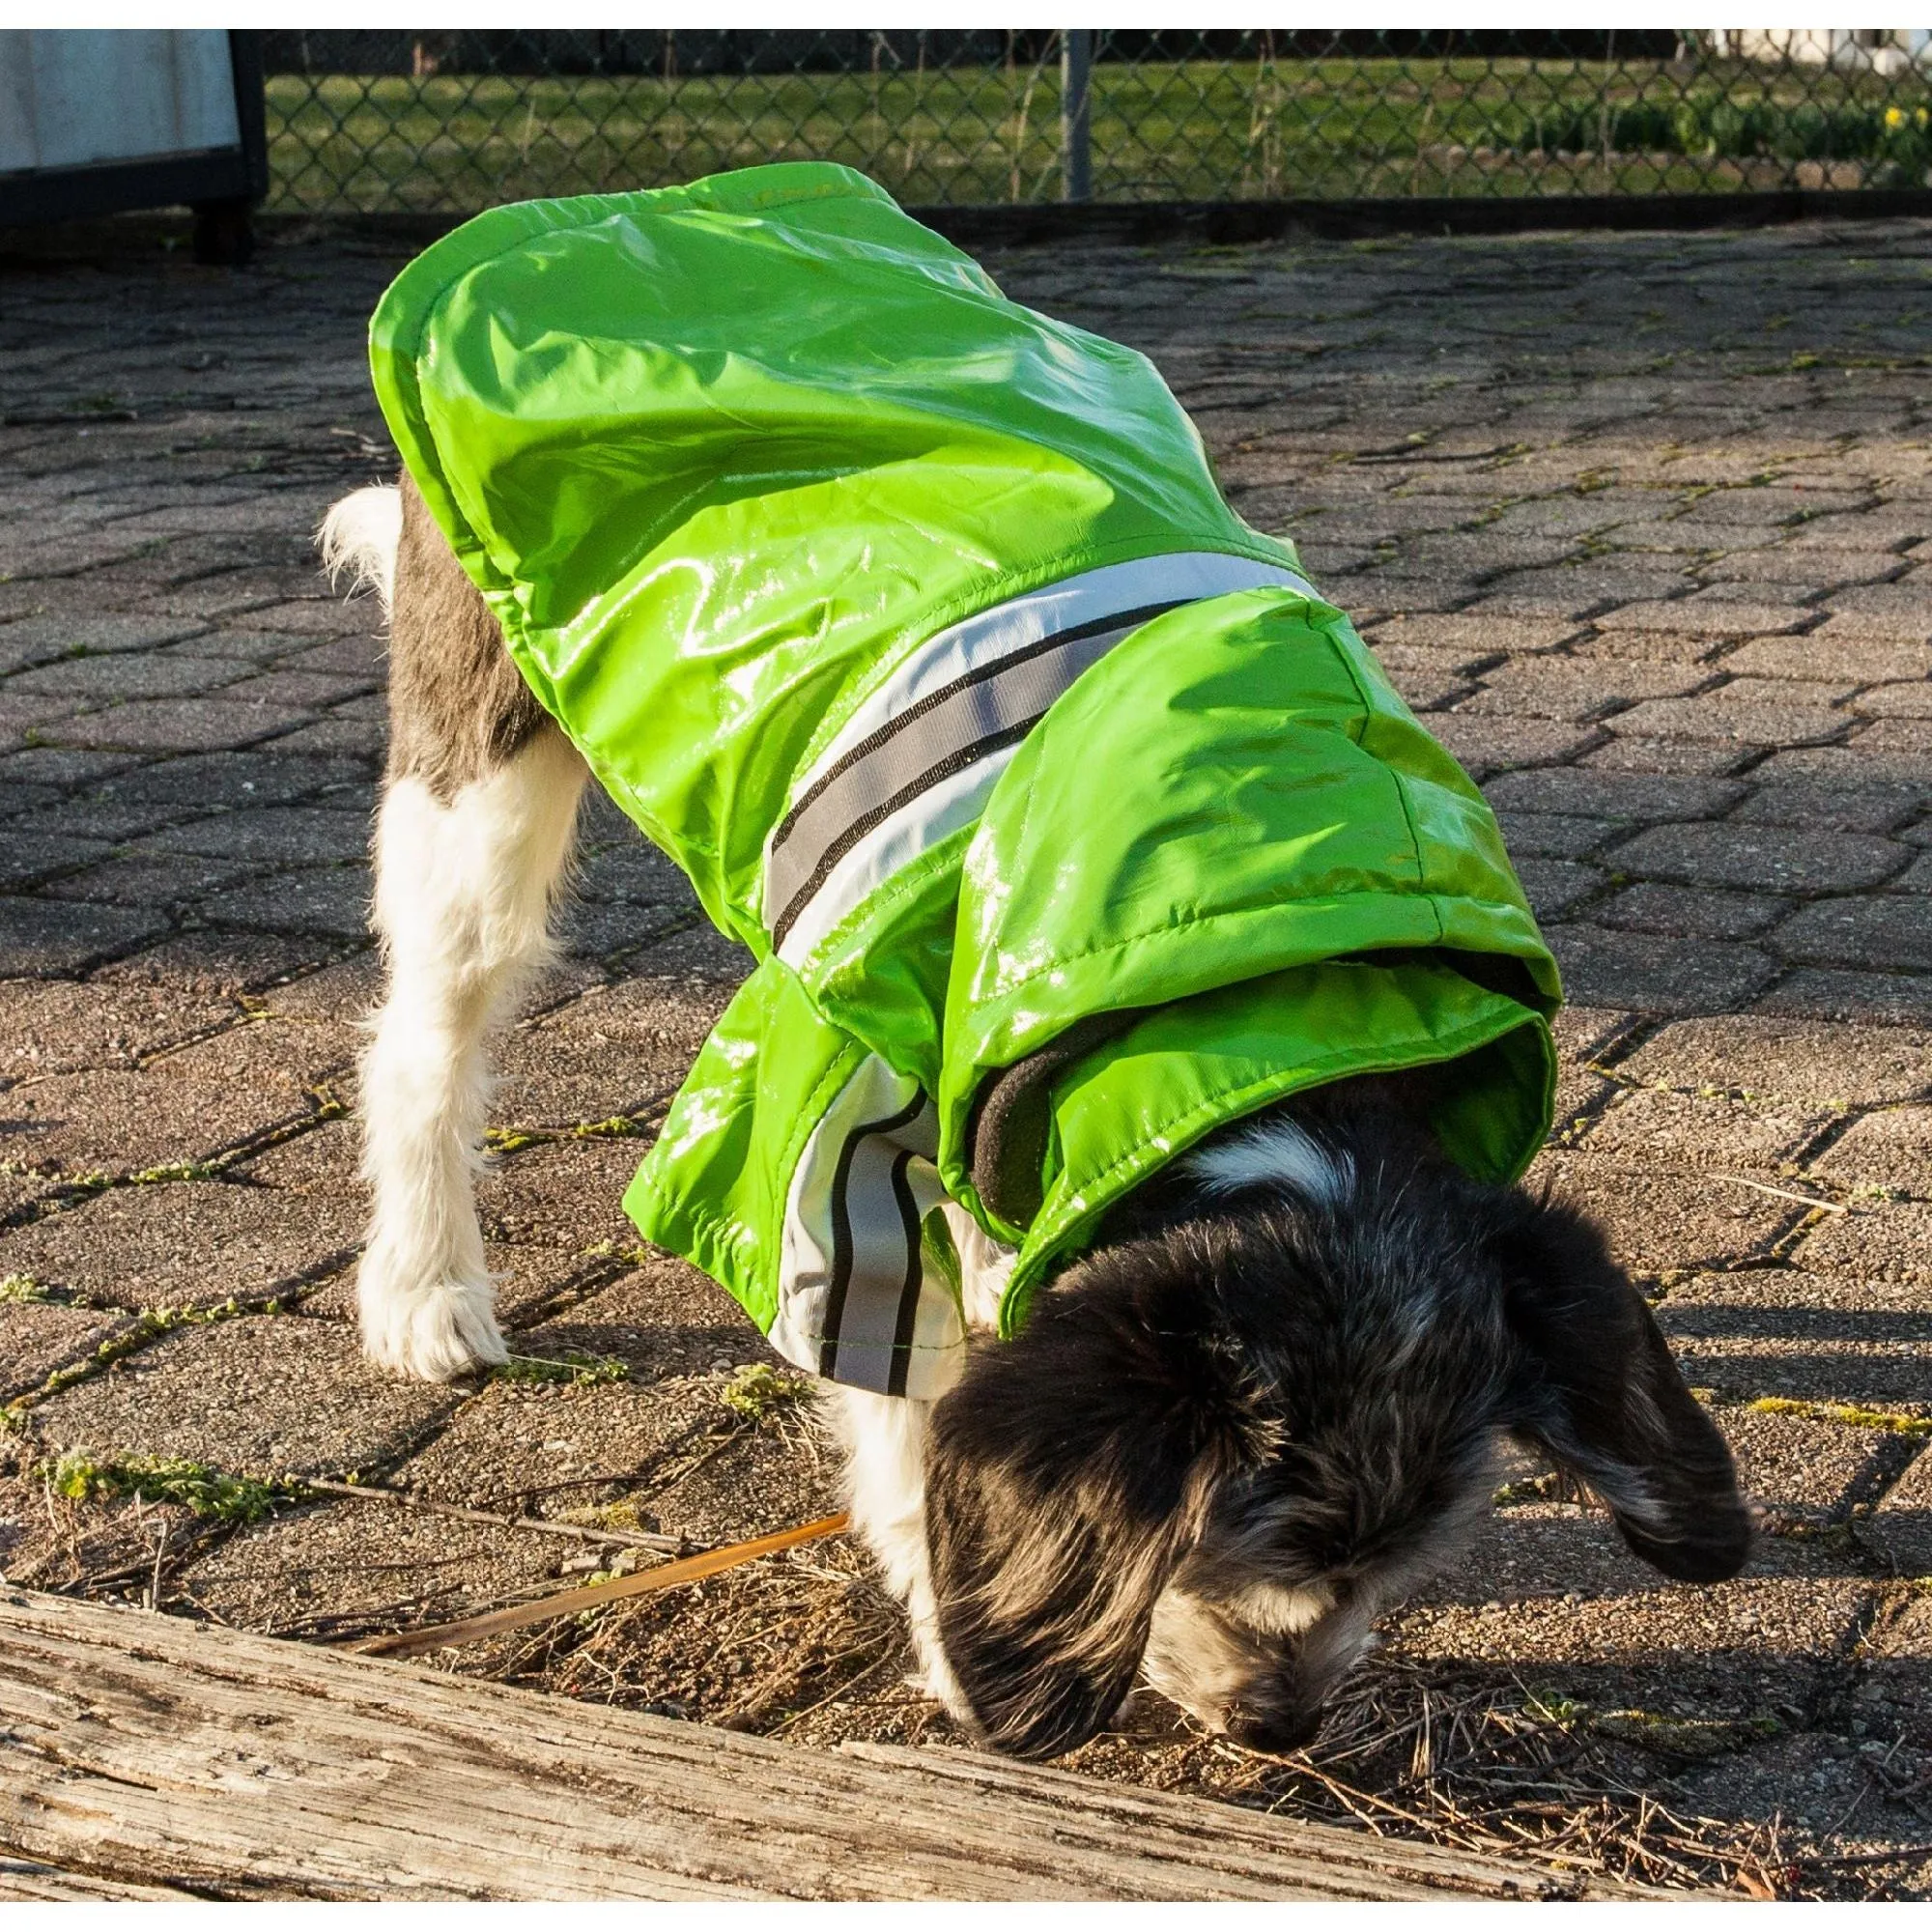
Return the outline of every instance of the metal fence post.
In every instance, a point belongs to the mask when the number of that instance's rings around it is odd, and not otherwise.
[[[1062,32],[1062,152],[1063,200],[1079,203],[1092,197],[1090,83],[1093,47],[1093,31],[1069,29]]]

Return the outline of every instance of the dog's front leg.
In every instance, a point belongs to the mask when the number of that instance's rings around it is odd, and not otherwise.
[[[489,773],[441,797],[420,776],[392,777],[382,806],[376,840],[375,924],[384,944],[389,984],[362,1067],[363,1168],[374,1193],[374,1216],[357,1282],[360,1321],[366,1351],[381,1364],[437,1381],[505,1358],[473,1198],[488,1091],[486,1039],[547,954],[550,895],[569,852],[585,767],[562,734],[549,728]]]
[[[922,1688],[962,1719],[970,1716],[940,1644],[924,1526],[924,1437],[930,1404],[833,1383],[826,1392],[846,1452],[846,1492],[853,1524],[883,1572],[888,1587],[906,1609],[923,1675]]]

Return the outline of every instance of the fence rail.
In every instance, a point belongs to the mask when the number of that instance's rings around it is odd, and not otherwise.
[[[1932,34],[1787,30],[1562,34],[1095,30],[1011,32],[395,32],[266,33],[271,210],[466,213],[508,199],[654,185],[773,159],[833,158],[864,169],[911,205],[1608,195],[1932,187]]]

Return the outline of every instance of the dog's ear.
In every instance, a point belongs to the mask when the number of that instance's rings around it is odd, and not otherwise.
[[[1566,1205],[1517,1195],[1512,1214],[1494,1239],[1503,1270],[1506,1316],[1524,1351],[1524,1372],[1516,1395],[1514,1426],[1602,1496],[1633,1550],[1665,1574],[1680,1580],[1709,1582],[1735,1576],[1749,1555],[1753,1528],[1727,1445],[1712,1419],[1690,1393],[1649,1308],[1610,1255],[1602,1231]]]
[[[1135,1263],[1165,1244],[1150,1240],[1096,1257],[1041,1300],[1018,1339],[977,1350],[961,1381],[936,1406],[926,1444],[926,1527],[941,1647],[986,1743],[1021,1756],[1047,1757],[1074,1747],[1101,1728],[1133,1686],[1157,1598],[1200,1530],[1216,1483],[1266,1450],[1272,1432],[1252,1410],[1235,1345],[1215,1334],[1208,1283]]]

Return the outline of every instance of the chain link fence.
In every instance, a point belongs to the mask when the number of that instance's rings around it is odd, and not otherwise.
[[[864,169],[909,206],[977,206],[1072,199],[1113,202],[1683,194],[1784,189],[1925,188],[1932,185],[1932,35],[1916,31],[1740,30],[1618,33],[1153,31],[396,31],[268,32],[264,37],[272,211],[466,213],[510,199],[649,186],[776,159],[834,159]]]

